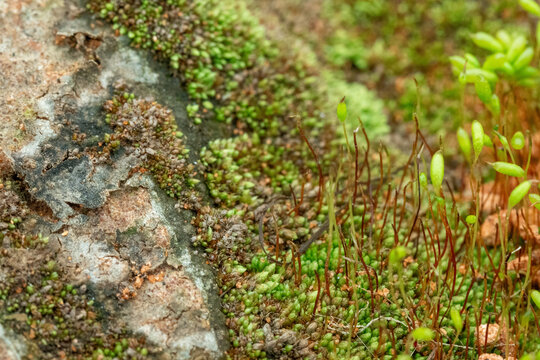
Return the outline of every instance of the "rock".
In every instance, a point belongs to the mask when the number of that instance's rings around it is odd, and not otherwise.
[[[21,340],[2,327],[0,323],[0,359],[5,360],[21,360],[27,351],[26,346]]]
[[[215,359],[220,352],[219,341],[210,323],[210,314],[208,310],[202,293],[184,271],[168,271],[161,282],[145,282],[134,298],[121,307],[122,318],[126,319],[129,328],[134,329],[137,333],[142,334],[153,343],[158,344],[175,352],[176,358],[191,359],[191,352],[198,353],[199,359]]]
[[[73,284],[82,285],[109,315],[107,326],[112,329],[125,328],[163,350],[162,359],[220,359],[229,345],[216,284],[212,272],[191,246],[194,231],[190,224],[192,214],[164,194],[149,176],[132,172],[141,163],[137,153],[127,154],[120,148],[109,157],[102,156],[95,150],[111,130],[104,118],[102,106],[111,97],[115,84],[122,83],[144,98],[152,98],[171,109],[180,131],[189,134],[185,145],[191,149],[189,161],[195,161],[201,147],[221,132],[222,126],[210,124],[204,128],[195,127],[186,114],[187,97],[177,79],[171,77],[165,66],[154,61],[149,54],[129,48],[126,39],[114,37],[110,30],[97,24],[87,15],[79,16],[83,9],[80,4],[58,0],[24,2],[8,0],[0,6],[0,32],[0,66],[3,71],[0,96],[0,175],[4,176],[13,169],[26,185],[28,195],[41,211],[32,213],[35,231],[49,236],[48,249]],[[6,339],[0,326],[0,359],[16,359],[25,352]],[[22,250],[9,261],[18,262],[13,268],[32,267],[32,253]],[[82,319],[86,314],[65,307],[66,314]],[[6,206],[0,212],[12,217],[13,210]]]

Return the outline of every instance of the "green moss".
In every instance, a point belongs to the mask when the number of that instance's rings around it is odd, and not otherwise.
[[[369,153],[357,187],[352,153],[340,153],[340,131],[336,131],[335,106],[345,94],[349,114],[346,126],[350,136],[360,117],[372,139],[390,131],[384,109],[385,103],[394,120],[410,119],[417,110],[417,90],[411,75],[418,77],[422,117],[437,130],[455,114],[458,107],[456,87],[444,87],[453,82],[444,61],[445,49],[466,42],[469,30],[482,26],[493,26],[504,7],[493,1],[485,8],[467,1],[325,1],[327,23],[343,30],[331,35],[309,54],[325,53],[322,77],[311,77],[311,70],[267,40],[263,30],[246,9],[230,1],[111,1],[91,0],[90,8],[111,21],[120,34],[126,34],[135,46],[153,50],[183,81],[193,102],[185,110],[198,123],[207,117],[237,124],[239,137],[212,141],[201,153],[206,183],[218,208],[197,205],[195,244],[204,246],[210,261],[219,268],[219,282],[233,346],[228,355],[232,358],[302,358],[310,356],[329,359],[391,359],[396,353],[411,353],[410,329],[420,326],[435,330],[436,342],[416,343],[413,358],[426,360],[437,348],[449,352],[454,339],[459,346],[452,348],[455,358],[476,357],[475,326],[489,322],[500,315],[502,306],[513,315],[525,318],[526,311],[508,299],[491,266],[501,262],[500,251],[480,249],[476,271],[484,276],[481,280],[469,273],[471,259],[466,228],[455,215],[463,206],[425,192],[417,195],[413,167],[405,175],[405,189],[397,184],[402,174],[391,166],[394,157],[384,155],[380,165],[377,154]],[[319,187],[317,164],[303,140],[294,135],[295,120],[287,116],[296,114],[308,128],[328,126],[318,137],[308,136],[315,153],[321,156],[324,189]],[[181,184],[184,171],[168,170],[155,173],[166,190],[172,184]],[[523,349],[532,352],[538,345],[532,324],[518,339]],[[463,309],[464,330],[457,338],[450,319],[449,308]],[[390,250],[402,245],[407,257],[388,268]],[[111,114],[133,113],[128,102],[120,99]],[[314,84],[319,81],[334,98],[325,105],[320,102],[321,92]],[[322,228],[321,234],[308,248],[303,245]],[[375,180],[388,167],[393,173],[386,178]],[[463,14],[468,14],[470,29],[463,29]],[[110,117],[121,135],[122,123]],[[324,109],[327,115],[324,121],[316,109]],[[358,83],[358,78],[366,82],[374,91]],[[356,187],[362,193],[352,200]],[[415,216],[416,205],[421,210],[418,220]],[[493,288],[497,296],[484,295]],[[449,230],[443,227],[442,219],[448,221]],[[512,286],[523,286],[518,278]],[[246,135],[246,124],[253,132]]]
[[[196,120],[210,117],[224,122],[246,124],[261,135],[276,134],[290,131],[288,116],[294,114],[301,115],[304,119],[317,117],[313,104],[318,95],[309,69],[299,61],[278,52],[276,46],[265,39],[264,30],[240,2],[209,0],[170,1],[157,2],[132,0],[124,1],[89,0],[88,7],[102,17],[111,21],[120,34],[127,34],[134,46],[151,50],[161,59],[167,62],[184,83],[191,98],[200,107],[190,106],[187,112]]]
[[[328,94],[339,94],[340,97],[345,96],[345,101],[347,105],[348,115],[346,122],[347,126],[348,136],[352,137],[353,131],[359,127],[359,119],[361,120],[370,139],[374,140],[389,133],[390,128],[385,113],[383,101],[378,98],[377,94],[370,90],[360,83],[350,82],[345,81],[339,73],[331,73],[329,72],[324,74],[328,90]],[[337,98],[327,103],[336,106],[340,98]]]
[[[271,189],[274,194],[288,193],[290,187],[297,187],[299,173],[297,168],[291,161],[286,160],[287,148],[268,142],[261,144],[257,135],[251,136],[246,134],[236,138],[216,140],[210,143],[201,153],[201,158],[207,169],[206,176],[211,195],[223,205],[229,208],[233,208],[240,204],[246,204],[253,207],[260,206],[268,195],[267,190]]]

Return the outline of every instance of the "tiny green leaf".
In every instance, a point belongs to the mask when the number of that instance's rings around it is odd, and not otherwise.
[[[536,194],[529,194],[529,199],[530,201],[536,209],[540,210],[540,195]]]
[[[475,68],[471,69],[467,68],[466,71],[464,81],[467,83],[476,83],[480,77],[484,77],[490,84],[495,84],[498,80],[498,78],[496,74],[491,71]]]
[[[504,30],[499,30],[496,35],[497,40],[502,44],[505,49],[507,49],[511,46],[512,40],[512,39],[508,33]]]
[[[424,327],[419,327],[415,329],[414,329],[411,334],[414,339],[418,341],[430,341],[434,339],[435,335],[434,331],[428,328]]]
[[[462,57],[458,56],[452,56],[449,58],[450,64],[451,62],[453,72],[455,75],[459,75],[464,69],[466,61],[466,59]]]
[[[496,171],[502,174],[515,177],[525,177],[526,173],[524,169],[519,166],[515,164],[504,162],[494,162],[492,165],[495,170]]]
[[[489,106],[490,111],[495,115],[499,115],[500,113],[500,102],[498,96],[495,94],[493,94],[490,101]]]
[[[440,192],[444,177],[444,158],[441,150],[438,150],[433,156],[431,160],[430,172],[431,180],[433,186],[436,192],[437,193],[441,193]]]
[[[515,75],[515,70],[510,62],[506,61],[503,65],[503,66],[498,69],[500,71],[506,75],[511,77]]]
[[[472,123],[471,129],[471,133],[473,146],[475,157],[475,161],[477,160],[483,148],[484,144],[484,131],[482,126],[481,123],[476,120]]]
[[[530,295],[531,298],[534,303],[535,303],[538,308],[540,308],[540,291],[537,290],[533,290]]]
[[[483,140],[484,146],[491,147],[493,146],[493,143],[490,137],[486,134],[484,134],[484,142]]]
[[[450,312],[450,314],[452,322],[458,333],[460,333],[463,327],[463,321],[461,315],[459,311],[453,308],[452,308]]]
[[[537,23],[536,32],[536,39],[539,39],[540,39],[540,22]],[[537,48],[539,45],[538,40],[537,41]]]
[[[467,59],[467,63],[470,68],[476,68],[480,67],[480,64],[477,58],[473,55],[469,53],[466,53],[465,56],[466,61]]]
[[[521,69],[516,73],[516,77],[519,79],[531,79],[535,78],[539,76],[540,72],[537,68],[529,66],[526,67]]]
[[[409,355],[405,354],[400,354],[397,358],[397,360],[412,360],[412,359]]]
[[[531,187],[531,182],[529,181],[525,181],[520,184],[514,188],[514,189],[511,193],[508,200],[508,208],[510,209],[516,206],[527,194]]]
[[[486,104],[490,104],[491,103],[492,95],[493,95],[489,82],[482,76],[480,76],[475,82],[475,89],[478,96],[482,102]]]
[[[532,47],[528,47],[521,53],[513,63],[513,66],[516,71],[518,71],[523,68],[524,68],[529,65],[529,64],[532,60],[534,55],[534,51]]]
[[[467,161],[471,161],[472,149],[472,147],[470,139],[468,134],[464,129],[460,127],[457,131],[457,140],[461,150],[465,156],[467,160]]]
[[[503,147],[506,151],[511,152],[510,146],[507,137],[503,135],[496,131],[494,131],[498,137]]]
[[[427,181],[427,177],[425,173],[423,172],[422,171],[419,175],[419,181],[422,188],[426,188],[428,183]]]
[[[540,17],[540,5],[533,0],[519,0],[520,5],[528,12],[538,17]]]
[[[484,49],[488,50],[492,52],[500,52],[504,51],[503,45],[495,38],[489,34],[483,32],[479,32],[471,36],[474,43],[478,46]]]
[[[519,80],[518,83],[520,86],[527,87],[537,87],[539,83],[538,79],[521,79],[523,80]]]
[[[337,113],[338,119],[342,122],[344,122],[346,120],[347,116],[347,108],[344,100],[346,99],[344,97],[340,102],[337,107]]]
[[[523,149],[523,148],[525,144],[525,139],[523,134],[521,131],[517,131],[513,136],[511,140],[511,144],[514,149],[519,150]]]
[[[527,44],[526,38],[522,36],[518,36],[518,37],[514,39],[507,53],[507,59],[512,63],[521,55]]]
[[[482,67],[482,68],[486,70],[491,71],[501,68],[507,60],[505,54],[501,53],[496,53],[487,57]]]

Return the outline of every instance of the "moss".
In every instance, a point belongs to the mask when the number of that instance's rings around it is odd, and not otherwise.
[[[38,346],[40,359],[53,359],[63,357],[69,359],[89,359],[102,354],[103,358],[134,359],[143,359],[144,338],[132,336],[121,329],[105,329],[101,322],[105,315],[96,308],[85,286],[66,284],[63,270],[57,267],[53,254],[43,254],[44,239],[23,234],[26,239],[31,238],[24,246],[34,245],[32,250],[25,250],[25,255],[34,257],[33,265],[14,273],[10,265],[17,253],[4,247],[1,257],[2,261],[1,270],[4,275],[11,274],[0,286],[0,322],[17,333],[24,335],[27,341]],[[21,242],[14,240],[14,245]]]
[[[346,122],[347,126],[348,136],[352,136],[353,131],[359,126],[359,119],[361,120],[370,139],[374,140],[379,138],[384,135],[388,134],[390,129],[384,107],[384,102],[373,92],[360,83],[352,82],[348,82],[338,73],[329,73],[325,73],[325,78],[328,89],[328,94],[341,94],[338,96],[344,96],[349,112]],[[327,102],[337,106],[339,99],[337,98]]]
[[[466,304],[470,310],[463,314],[471,331],[460,333],[457,344],[474,344],[475,324],[486,324],[503,303],[500,297],[484,300],[485,292],[495,281],[493,274],[486,276],[486,282],[471,277],[462,254],[453,295],[443,275],[452,270],[452,262],[449,252],[440,260],[437,272],[433,273],[433,250],[429,244],[409,241],[400,272],[388,268],[388,259],[396,241],[403,244],[407,235],[405,227],[394,236],[396,223],[383,221],[386,205],[381,205],[365,213],[368,204],[358,204],[339,226],[344,237],[326,232],[298,258],[294,255],[332,213],[328,197],[323,204],[320,215],[316,211],[317,180],[303,178],[295,166],[294,157],[283,157],[284,149],[278,152],[271,141],[260,143],[257,136],[244,135],[234,139],[214,141],[202,154],[212,195],[222,209],[201,211],[194,223],[199,232],[195,242],[207,248],[211,258],[221,271],[219,280],[233,346],[230,357],[271,358],[300,358],[318,355],[328,359],[388,357],[405,350],[408,342],[410,317],[414,316],[420,325],[431,327],[435,315],[440,326],[438,343],[451,344],[455,339],[456,333],[450,319],[449,308],[462,309]],[[481,254],[482,268],[489,273],[491,262],[500,262],[500,251],[490,250]],[[365,228],[361,252],[364,266],[355,252],[359,250],[349,235],[353,228],[357,230]],[[295,191],[299,202],[300,187],[306,182],[304,203],[297,208],[283,180]],[[429,356],[434,349],[427,343],[417,346],[414,358],[421,359]],[[355,169],[346,168],[337,173],[337,181],[344,185]],[[465,246],[467,239],[459,236],[454,245],[457,250]],[[435,210],[434,217],[425,216],[423,222],[439,221],[439,211]],[[453,348],[454,355],[460,358],[465,355],[464,347]],[[339,208],[348,200],[335,194],[334,200]],[[329,253],[328,272],[330,283],[326,285],[326,262]],[[407,199],[403,198],[393,205],[398,210]],[[429,200],[434,203],[441,200],[432,193]],[[404,221],[412,221],[411,214],[404,212]],[[537,345],[529,340],[527,349],[534,349]],[[532,334],[522,334],[520,341],[525,341]],[[517,311],[515,304],[509,303],[509,311]],[[443,229],[439,229],[440,240],[446,237]],[[471,346],[469,356],[476,356],[476,350]],[[243,187],[243,180],[256,185]],[[485,308],[481,317],[475,309]]]
[[[312,85],[318,80],[303,63],[292,60],[267,41],[260,26],[244,8],[229,1],[91,1],[90,8],[113,23],[119,34],[126,34],[135,46],[150,49],[168,64],[184,83],[193,101],[186,111],[199,122],[208,117],[237,124],[237,138],[212,141],[201,153],[206,182],[217,207],[197,205],[195,244],[203,246],[210,260],[219,270],[218,278],[233,347],[227,355],[231,358],[318,358],[389,359],[414,348],[413,358],[426,359],[439,349],[449,352],[454,339],[459,346],[452,349],[455,358],[478,356],[475,346],[475,326],[492,321],[503,306],[518,317],[526,312],[504,297],[491,264],[501,262],[499,251],[482,249],[478,254],[478,268],[470,273],[467,230],[454,212],[460,205],[427,192],[416,193],[414,169],[394,169],[392,156],[367,153],[359,176],[351,154],[340,152],[332,115],[318,124],[321,92]],[[460,16],[446,16],[447,9],[455,7],[456,15],[480,8],[465,1],[436,3],[427,2],[341,1],[325,2],[331,24],[346,24],[354,29],[321,43],[331,65],[368,69],[365,75],[333,68],[324,78],[332,94],[347,95],[350,131],[356,127],[356,116],[360,116],[370,136],[378,136],[389,131],[382,103],[373,92],[351,80],[364,79],[373,88],[396,88],[383,94],[389,100],[396,92],[402,95],[399,100],[386,102],[396,118],[408,118],[415,109],[416,87],[402,79],[413,69],[429,72],[429,79],[438,86],[448,81],[446,65],[431,67],[433,59],[440,62],[444,46],[454,46],[454,40],[444,41],[445,33],[429,32],[432,26],[449,27],[463,41]],[[329,131],[308,139],[324,161],[320,186],[317,165],[303,141],[294,135],[292,114],[300,116],[312,128],[331,124]],[[438,114],[437,119],[445,119],[449,109],[455,109],[456,92],[429,98],[426,114]],[[418,326],[434,328],[436,342],[411,343],[408,332]],[[449,317],[449,308],[461,309],[467,330],[457,335]],[[529,327],[518,340],[525,351],[535,350],[538,342]],[[403,246],[407,256],[396,266],[388,267],[390,251],[398,245]],[[161,186],[178,182],[185,172],[167,171]],[[112,110],[111,114],[129,113],[130,95],[120,110]],[[382,36],[375,38],[369,30],[380,25]],[[475,14],[473,27],[485,21],[484,15]],[[501,10],[497,4],[490,4],[489,16]],[[426,43],[425,34],[439,41]],[[114,121],[121,135],[123,122]],[[364,46],[359,49],[346,49],[351,44]],[[421,211],[419,219],[415,217],[416,205]],[[406,186],[398,184],[403,174]],[[247,125],[253,132],[243,135]],[[406,41],[405,49],[398,40]]]
[[[182,140],[183,134],[178,129],[172,111],[153,101],[135,98],[134,94],[119,90],[117,94],[105,104],[106,122],[110,124],[114,132],[110,134],[106,134],[103,140],[103,148],[101,154],[106,155],[122,146],[129,153],[134,153],[142,161],[140,172],[150,171],[160,186],[172,197],[177,197],[194,185],[197,180],[192,176],[193,166],[188,162],[187,157],[188,150],[184,146]]]
[[[88,4],[89,8],[111,22],[119,34],[126,34],[134,46],[151,50],[161,59],[167,62],[184,84],[194,104],[189,106],[188,113],[196,119],[212,118],[230,123],[246,124],[263,135],[290,131],[288,116],[296,113],[316,125],[314,119],[317,115],[313,104],[318,95],[310,70],[299,61],[276,51],[276,47],[265,38],[264,32],[255,19],[239,2],[210,0],[164,1],[160,2],[135,0],[121,1],[91,0]]]
[[[289,192],[289,187],[298,187],[298,168],[289,160],[284,159],[288,151],[285,147],[269,142],[261,143],[257,135],[251,137],[246,134],[236,138],[216,140],[210,143],[201,153],[201,158],[207,170],[206,179],[212,196],[226,207],[231,208],[235,207],[239,204],[245,204],[253,207],[260,206],[269,195],[266,190],[270,189],[275,194]]]

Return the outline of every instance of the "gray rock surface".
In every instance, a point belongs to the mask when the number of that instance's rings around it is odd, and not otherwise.
[[[228,345],[215,280],[203,260],[189,244],[194,231],[190,226],[191,212],[176,210],[174,201],[164,195],[148,176],[132,175],[130,171],[138,162],[137,157],[119,152],[108,161],[97,161],[84,150],[96,146],[110,129],[104,121],[101,105],[111,97],[115,83],[127,84],[139,96],[150,97],[173,110],[180,129],[188,136],[186,141],[195,162],[199,148],[222,131],[218,126],[195,127],[185,113],[187,98],[177,79],[171,77],[165,67],[155,62],[147,53],[129,48],[125,40],[114,37],[107,27],[100,26],[74,2],[57,0],[39,1],[8,0],[0,2],[0,64],[3,74],[0,78],[0,146],[28,187],[28,192],[50,210],[39,220],[37,229],[50,237],[50,244],[58,253],[58,262],[67,269],[74,282],[87,284],[96,293],[96,298],[111,315],[110,325],[124,324],[134,333],[145,335],[149,341],[163,348],[165,359],[219,359]],[[14,351],[9,342],[1,340],[0,354]]]
[[[5,329],[0,324],[0,359],[5,360],[21,360],[21,354],[27,353],[27,349],[23,341],[16,336]]]

